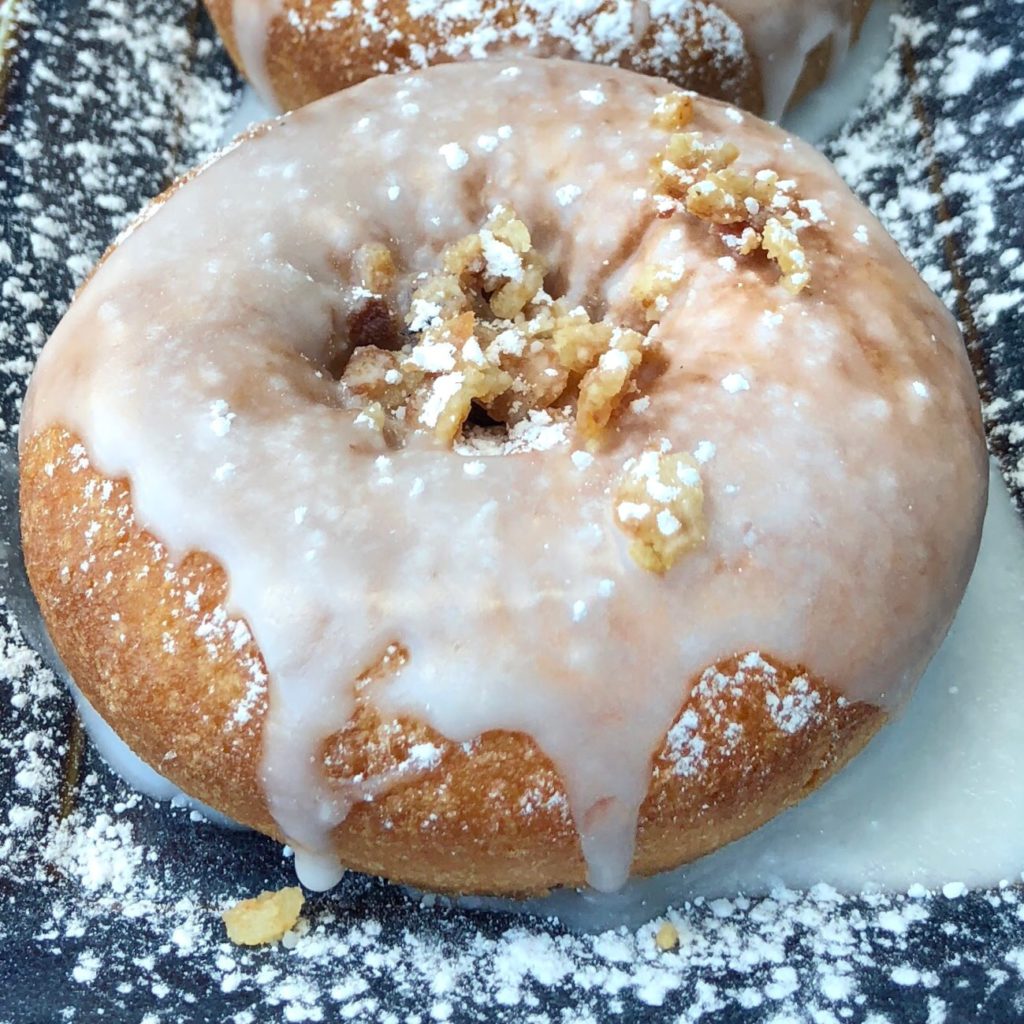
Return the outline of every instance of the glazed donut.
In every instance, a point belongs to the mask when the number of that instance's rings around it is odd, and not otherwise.
[[[950,623],[974,563],[986,494],[987,466],[976,390],[956,324],[821,155],[753,116],[633,73],[560,60],[457,63],[370,81],[298,111],[245,140],[154,205],[106,256],[45,347],[31,382],[21,425],[21,507],[25,561],[55,646],[89,702],[141,757],[203,803],[292,845],[302,880],[328,887],[343,865],[434,890],[522,894],[588,882],[603,890],[699,856],[747,832],[806,794],[859,750],[909,694]]]
[[[680,86],[722,99],[773,118],[825,80],[856,37],[872,0],[671,0],[662,4],[639,0],[597,0],[583,5],[565,0],[479,0],[474,4],[443,0],[206,0],[206,5],[236,65],[267,103],[290,110],[376,75],[424,68],[439,63],[504,55],[552,56],[619,66],[664,77]]]

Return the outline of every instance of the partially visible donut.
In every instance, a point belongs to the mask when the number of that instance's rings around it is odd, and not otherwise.
[[[622,67],[665,78],[681,86],[777,119],[791,103],[821,84],[856,37],[872,0],[596,0],[583,4],[559,0],[389,0],[205,0],[234,61],[264,99],[282,109],[292,109],[373,76],[458,60],[517,55],[560,57]]]
[[[109,253],[44,348],[21,420],[22,522],[26,566],[56,647],[89,701],[142,758],[210,806],[292,844],[306,881],[328,885],[339,863],[431,889],[526,894],[586,880],[602,888],[694,858],[745,833],[804,795],[852,756],[906,699],[949,625],[975,560],[986,491],[986,456],[974,383],[955,322],[819,154],[752,116],[628,72],[556,60],[460,63],[371,81],[295,113],[233,149],[167,197]]]

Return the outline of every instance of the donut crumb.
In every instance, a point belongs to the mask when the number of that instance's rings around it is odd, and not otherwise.
[[[666,920],[662,922],[655,934],[655,943],[658,949],[663,952],[668,952],[675,949],[679,946],[680,938],[678,930],[671,922]]]
[[[236,945],[251,946],[263,945],[280,941],[297,923],[304,903],[304,898],[300,887],[289,887],[276,891],[264,891],[257,897],[241,901],[221,913],[229,940]]]

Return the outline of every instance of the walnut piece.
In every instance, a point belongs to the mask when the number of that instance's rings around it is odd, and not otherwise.
[[[616,491],[614,512],[616,524],[631,540],[629,554],[640,567],[659,574],[665,573],[686,553],[704,542],[703,489],[697,462],[687,454],[669,452],[664,442],[661,449],[645,451],[624,464],[624,474]]]
[[[762,234],[762,246],[770,258],[778,264],[783,273],[783,284],[794,294],[803,289],[809,281],[809,274],[806,256],[795,231],[792,227],[773,217],[768,219]]]
[[[655,127],[671,132],[678,131],[686,127],[692,119],[693,113],[693,101],[692,94],[676,91],[660,97],[656,102],[652,122]]]
[[[685,212],[718,227],[739,227],[739,233],[723,235],[724,242],[738,255],[746,256],[760,249],[780,267],[782,285],[795,295],[810,283],[809,265],[798,232],[809,224],[797,211],[798,201],[789,193],[794,182],[781,182],[777,173],[767,168],[750,174],[734,167],[741,153],[734,144],[724,141],[706,142],[701,132],[673,132],[664,151],[655,157],[651,170],[656,204],[662,216]],[[674,119],[683,127],[692,120],[692,100],[688,112],[677,117],[669,112],[676,109],[675,93],[659,99],[651,121],[655,127],[671,130]],[[650,290],[650,282],[641,282],[637,297],[648,318],[657,307],[658,295]]]
[[[651,263],[642,265],[631,286],[631,295],[641,308],[648,323],[658,322],[668,308],[670,296],[675,292],[685,273],[685,265],[682,256],[670,263],[664,264]]]
[[[608,423],[630,390],[631,380],[643,357],[643,336],[634,331],[620,328],[613,331],[606,349],[580,380],[577,404],[577,433],[588,447],[596,447]]]
[[[389,297],[395,285],[396,270],[390,250],[381,243],[368,243],[357,249],[352,258],[352,275],[356,282],[350,289],[350,306],[346,320],[346,330],[349,344],[341,350],[346,358],[352,347],[372,346],[384,349],[395,348],[397,343],[397,325],[391,309]]]
[[[254,946],[277,942],[298,922],[304,899],[301,889],[297,887],[290,887],[277,891],[264,891],[256,898],[243,900],[222,913],[222,917],[229,940],[236,945]]]
[[[377,296],[383,296],[390,291],[394,284],[396,275],[396,269],[390,249],[380,243],[367,243],[358,249],[353,258],[353,266],[361,287]]]

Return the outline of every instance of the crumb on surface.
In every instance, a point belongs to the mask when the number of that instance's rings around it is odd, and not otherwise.
[[[655,943],[658,949],[663,952],[668,952],[678,947],[680,938],[678,930],[671,922],[666,920],[661,923],[655,934]]]
[[[229,940],[236,945],[251,946],[262,945],[280,941],[297,923],[304,903],[304,897],[299,887],[289,887],[276,891],[264,891],[257,897],[240,901],[221,914]]]

